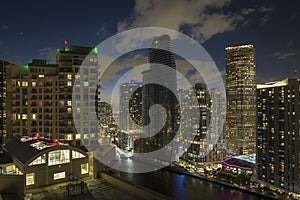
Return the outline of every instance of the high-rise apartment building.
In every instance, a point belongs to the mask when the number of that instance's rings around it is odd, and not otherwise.
[[[144,129],[142,133],[149,137],[142,142],[140,152],[150,152],[161,148],[168,144],[175,135],[178,128],[177,125],[177,120],[178,114],[175,112],[178,105],[176,98],[176,96],[172,93],[177,90],[176,67],[175,60],[170,37],[166,35],[154,37],[152,44],[152,48],[148,49],[148,54],[150,66],[150,70],[143,72],[143,87],[142,91],[143,105],[143,123]],[[156,104],[158,104],[164,107],[165,111],[157,111],[154,117],[150,119],[149,111],[151,107]],[[165,124],[162,129],[158,128],[164,120],[162,116],[167,115]],[[160,65],[166,66],[164,68]]]
[[[222,104],[218,102],[221,98],[221,93],[216,89],[212,89],[209,91],[204,83],[196,83],[192,90],[186,90],[181,92],[180,97],[184,98],[181,102],[189,104],[187,108],[191,110],[187,113],[191,113],[194,111],[199,111],[199,126],[195,135],[189,143],[190,147],[188,148],[183,156],[183,160],[188,162],[195,166],[205,165],[219,162],[220,163],[225,156],[225,146],[224,135],[223,131],[224,127],[220,122],[220,119],[214,116],[212,112],[221,113],[222,108],[217,106],[221,106]],[[181,132],[185,133],[189,131],[190,121],[184,121],[180,124]],[[189,101],[192,97],[194,92],[198,101],[198,107],[192,107]],[[209,128],[212,124],[213,119],[214,121],[215,127]],[[218,101],[213,106],[213,100]],[[213,142],[216,137],[218,140],[217,142]],[[195,120],[191,115],[190,120]],[[209,147],[210,151],[206,151]],[[180,141],[181,144],[184,141]]]
[[[107,127],[112,124],[113,124],[114,119],[113,118],[112,112],[112,108],[111,104],[110,104],[106,102],[102,101],[98,103],[98,116],[100,121],[100,125],[103,127]]]
[[[210,115],[210,110],[211,104],[208,90],[206,89],[206,85],[202,83],[197,83],[193,88],[192,90],[188,90],[184,91],[184,98],[189,99],[192,97],[191,93],[195,93],[196,96],[198,101],[199,105],[197,108],[193,107],[188,107],[192,110],[190,111],[195,110],[199,111],[200,115],[199,116],[199,127],[196,132],[194,137],[191,137],[192,141],[187,141],[190,143],[190,147],[188,148],[185,156],[185,160],[190,162],[196,164],[196,165],[201,163],[206,162],[206,157],[204,149],[205,147],[204,141],[208,134],[208,130]],[[181,131],[186,133],[189,129],[189,121],[185,122],[182,122],[181,127]],[[185,101],[181,101],[189,103],[186,99]],[[187,129],[184,128],[187,127]]]
[[[6,142],[6,139],[10,139],[5,137],[9,136],[7,133],[7,122],[8,124],[7,118],[8,112],[7,114],[8,108],[8,104],[6,103],[10,101],[7,96],[7,88],[9,80],[9,68],[16,66],[15,64],[7,61],[1,60],[0,61],[0,145]]]
[[[97,48],[77,46],[72,46],[65,43],[64,48],[57,51],[58,75],[58,101],[59,138],[62,140],[74,141],[74,140],[78,141],[82,139],[89,139],[95,137],[96,135],[98,123],[96,116],[88,119],[85,118],[83,112],[88,112],[79,110],[73,111],[72,108],[73,104],[79,105],[88,108],[89,104],[96,104],[96,98],[95,101],[88,98],[90,94],[90,87],[96,87],[98,83],[94,80],[97,80],[98,70],[97,66],[98,62],[97,57]],[[75,79],[80,80],[79,85],[76,86],[75,91],[78,96],[77,102],[72,102],[72,94]],[[75,129],[73,118],[73,112],[75,117],[77,117],[79,123]],[[78,71],[81,66],[83,71],[81,73],[84,77],[79,76]],[[87,59],[84,66],[82,66],[84,59]]]
[[[20,136],[36,134],[37,133],[46,138],[57,138],[70,142],[75,140],[78,145],[83,140],[87,140],[95,137],[98,133],[98,128],[99,122],[96,115],[87,117],[83,114],[89,113],[87,109],[80,110],[81,106],[77,106],[77,110],[73,111],[72,108],[73,103],[79,104],[86,108],[96,106],[96,93],[92,88],[97,86],[97,78],[98,74],[97,67],[98,61],[96,48],[76,46],[72,46],[65,43],[64,48],[57,50],[57,64],[48,64],[46,60],[33,59],[27,66],[8,65],[6,71],[6,85],[0,86],[6,90],[5,103],[6,111],[5,115],[7,120],[5,124],[9,139]],[[79,122],[75,129],[73,114]],[[74,103],[72,95],[74,85],[76,94]],[[77,73],[80,67],[82,67],[82,77]],[[79,79],[76,86],[74,80]],[[94,95],[95,99],[89,99]]]
[[[126,132],[131,133],[137,132],[137,131],[142,124],[141,125],[142,117],[142,108],[142,83],[138,81],[132,80],[127,82],[120,85],[120,93],[119,114],[119,124],[122,129]]]
[[[281,81],[257,85],[258,101],[258,123],[257,146],[257,174],[259,179],[265,182],[285,189],[291,192],[300,193],[300,167],[299,169],[300,162],[299,158],[300,152],[300,134],[299,136],[300,128],[300,78],[295,79],[285,79]]]
[[[256,75],[255,52],[254,46],[251,44],[246,45],[230,46],[226,48],[226,82],[227,104],[226,129],[226,139],[228,152],[237,155],[254,153],[256,146]]]
[[[7,85],[7,98],[8,96],[7,106],[9,110],[7,114],[8,119],[7,128],[8,134],[10,138],[34,134],[38,133],[43,136],[49,138],[57,137],[58,133],[57,124],[57,112],[56,108],[57,90],[57,84],[58,76],[57,78],[58,66],[55,64],[48,64],[46,60],[33,59],[27,66],[13,66],[8,69],[9,76],[10,78]]]

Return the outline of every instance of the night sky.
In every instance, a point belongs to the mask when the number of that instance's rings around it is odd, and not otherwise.
[[[118,1],[114,0],[106,1],[87,0],[83,1],[42,1],[38,0],[18,1],[13,0],[1,2],[0,21],[0,59],[13,61],[25,65],[33,58],[40,58],[47,59],[51,63],[55,62],[55,50],[62,47],[65,39],[72,45],[95,46],[108,37],[120,31],[142,26],[159,26],[181,31],[200,41],[215,61],[220,70],[224,71],[225,59],[225,47],[229,45],[247,43],[253,43],[256,49],[257,63],[257,82],[278,80],[288,77],[300,76],[300,33],[300,2],[296,0],[287,1],[277,0],[254,0],[250,1],[230,0],[216,0],[162,1],[158,0],[142,1]]]

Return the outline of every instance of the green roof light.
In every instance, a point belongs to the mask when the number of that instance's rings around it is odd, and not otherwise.
[[[96,46],[93,50],[94,53],[98,54],[98,48]]]
[[[28,65],[24,66],[23,65],[23,69],[27,71],[28,71]]]
[[[71,47],[66,45],[64,49],[66,51],[71,51]]]

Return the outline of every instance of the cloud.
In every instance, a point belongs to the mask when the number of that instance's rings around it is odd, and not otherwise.
[[[251,14],[255,12],[255,9],[253,8],[244,8],[241,10],[241,14],[246,15],[247,15]]]
[[[102,25],[98,31],[97,30],[96,36],[100,36],[100,37],[107,34],[108,32],[107,25],[105,24],[103,25]]]
[[[102,84],[106,85],[111,83],[111,81],[116,81],[125,73],[133,67],[136,66],[140,66],[138,65],[144,64],[148,62],[148,56],[139,55],[135,55],[132,57],[127,57],[123,59],[119,59],[107,58],[100,57],[99,60],[101,60],[101,63],[99,63],[103,66],[107,66],[107,65],[104,60],[110,60],[106,63],[111,63],[109,62],[113,61],[107,68],[105,71],[102,71],[101,76],[101,80]]]
[[[268,15],[266,15],[262,17],[260,21],[260,24],[261,26],[265,24],[270,20],[270,16]]]
[[[289,58],[290,57],[294,56],[296,54],[293,52],[282,52],[278,51],[280,52],[274,52],[276,53],[272,54],[280,60],[285,60]]]
[[[55,63],[56,61],[56,49],[54,48],[46,47],[48,48],[44,48],[39,51],[40,56],[42,56],[46,58],[50,63]]]
[[[119,32],[122,31],[133,28],[150,26],[167,28],[178,31],[184,31],[185,28],[189,28],[188,32],[196,39],[203,42],[209,39],[218,33],[222,33],[234,30],[239,23],[245,20],[243,16],[239,14],[229,12],[223,13],[222,9],[230,5],[231,0],[204,0],[200,1],[196,0],[182,0],[164,1],[158,0],[140,1],[136,0],[134,10],[131,16],[119,22],[117,27]]]
[[[270,7],[262,6],[257,10],[260,10],[258,11],[262,13],[271,12],[275,10],[275,8],[274,7]]]

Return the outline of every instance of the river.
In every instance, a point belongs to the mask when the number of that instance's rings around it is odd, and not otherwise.
[[[121,172],[120,175],[124,180],[130,181],[145,187],[163,194],[168,196],[175,200],[240,200],[267,200],[267,198],[263,198],[259,196],[221,185],[197,178],[186,175],[180,174],[166,170],[162,169],[154,172],[142,173],[129,173]]]

